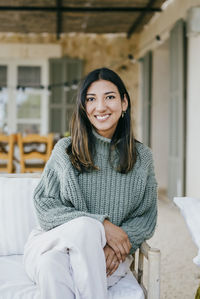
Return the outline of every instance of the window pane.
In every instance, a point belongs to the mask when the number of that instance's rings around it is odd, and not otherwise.
[[[40,106],[41,104],[41,95],[37,94],[28,94],[25,92],[19,92],[16,99],[17,103],[17,118],[21,119],[34,118],[40,118],[41,114],[40,112],[41,112]]]
[[[62,130],[62,109],[60,108],[54,108],[50,110],[50,121],[51,119],[50,126],[50,131],[53,133],[63,133]]]
[[[18,124],[17,127],[17,131],[22,133],[31,134],[39,134],[40,132],[40,125],[38,124]]]
[[[31,66],[19,66],[18,69],[18,85],[20,86],[37,88],[40,87],[41,83],[41,67]]]
[[[0,69],[0,87],[6,87],[7,85],[7,66],[2,66],[1,64]]]

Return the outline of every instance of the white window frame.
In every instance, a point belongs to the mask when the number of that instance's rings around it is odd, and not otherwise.
[[[28,123],[40,124],[40,134],[44,134],[44,135],[48,133],[48,127],[49,119],[48,121],[49,114],[48,116],[49,97],[47,89],[48,84],[49,80],[48,75],[48,60],[46,59],[0,59],[0,65],[7,65],[7,79],[8,101],[8,116],[7,121],[8,129],[8,133],[17,133],[17,124]],[[37,66],[41,67],[41,85],[46,88],[40,90],[34,91],[41,94],[41,105],[40,110],[41,108],[40,115],[41,115],[40,119],[26,119],[21,120],[17,119],[17,109],[15,100],[18,92],[16,88],[18,83],[17,82],[17,70],[18,66]]]

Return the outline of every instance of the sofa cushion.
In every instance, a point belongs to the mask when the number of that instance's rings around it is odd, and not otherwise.
[[[191,234],[192,238],[198,249],[198,254],[193,260],[193,262],[199,266],[200,266],[200,199],[187,197],[175,197],[174,200],[175,204],[179,207],[182,214],[184,218],[188,228]]]
[[[31,281],[26,274],[24,270],[23,261],[23,256],[19,255],[15,255],[11,256],[6,256],[0,257],[0,299],[37,299],[41,298],[38,286]],[[144,299],[144,296],[142,290],[139,286],[138,283],[132,273],[128,272],[126,276],[120,279],[118,283],[108,289],[108,298],[117,299],[132,299],[130,298],[139,299]]]
[[[37,219],[34,211],[33,196],[34,190],[38,183],[40,179],[38,178],[22,177],[18,178],[8,177],[0,177],[0,255],[23,254],[24,250],[24,246],[29,234],[33,227],[38,225]]]

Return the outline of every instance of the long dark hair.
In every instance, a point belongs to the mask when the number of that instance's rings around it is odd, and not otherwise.
[[[121,173],[128,173],[134,166],[137,156],[134,137],[131,122],[131,108],[130,97],[122,80],[115,72],[107,68],[100,68],[95,70],[94,70],[87,75],[80,86],[77,98],[77,107],[75,112],[72,117],[71,126],[71,133],[72,141],[70,145],[67,149],[67,152],[74,167],[80,172],[98,169],[94,164],[93,159],[94,152],[92,126],[87,116],[85,106],[87,90],[92,83],[99,80],[106,80],[112,82],[118,89],[122,101],[126,95],[128,103],[128,107],[124,116],[120,118],[113,136],[111,140],[110,153],[110,161],[112,165],[112,154],[113,150],[116,150],[118,154],[118,165],[116,170]]]

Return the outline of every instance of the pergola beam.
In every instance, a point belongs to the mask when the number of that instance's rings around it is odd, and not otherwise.
[[[55,6],[50,6],[46,7],[42,6],[31,6],[33,7],[26,6],[0,6],[0,11],[41,11],[52,12],[56,12],[58,11],[58,7],[59,6],[59,12],[110,12],[119,12],[117,13],[124,12],[142,12],[146,13],[159,12],[161,11],[161,8],[151,7],[69,7],[60,5]],[[57,0],[57,4],[58,2],[60,0]]]
[[[134,33],[138,26],[139,26],[146,15],[146,13],[144,10],[138,17],[135,21],[131,26],[127,34],[127,38],[130,38],[133,33]],[[146,9],[150,9],[149,10],[153,8],[151,7],[154,3],[157,0],[150,0],[146,7]],[[161,9],[160,10],[161,12]]]
[[[62,10],[61,12],[62,4],[62,0],[56,0],[57,17],[57,39],[61,38],[60,37],[60,33],[62,32]]]

